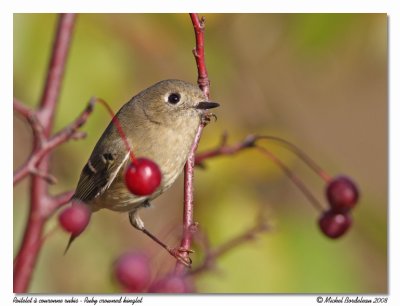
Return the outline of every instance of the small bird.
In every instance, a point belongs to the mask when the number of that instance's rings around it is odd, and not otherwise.
[[[152,200],[171,187],[182,171],[187,158],[197,130],[208,109],[219,107],[218,103],[208,101],[202,91],[195,85],[179,80],[164,80],[142,91],[125,104],[121,108],[115,116],[118,121],[135,156],[150,159],[158,165],[162,176],[160,185],[153,193],[147,196],[138,196],[131,193],[126,187],[124,179],[125,170],[130,161],[130,154],[115,124],[112,120],[98,141],[89,159],[83,169],[72,200],[78,200],[87,204],[92,212],[105,208],[110,210],[129,213],[130,223],[137,229],[145,233],[175,256],[167,246],[145,229],[144,224],[138,214],[138,210],[149,205]],[[75,237],[71,236],[67,249]]]

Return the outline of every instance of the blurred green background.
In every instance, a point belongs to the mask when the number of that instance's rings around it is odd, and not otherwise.
[[[252,226],[260,212],[267,215],[273,230],[258,237],[255,241],[240,246],[219,259],[216,270],[199,275],[195,280],[197,291],[207,293],[386,293],[388,289],[387,232],[388,141],[387,16],[383,14],[206,14],[206,61],[211,83],[211,97],[223,105],[217,111],[218,121],[209,125],[204,132],[199,151],[218,145],[222,132],[227,131],[231,144],[250,134],[269,134],[286,138],[305,150],[332,175],[343,173],[353,176],[361,190],[361,200],[353,215],[354,225],[346,236],[336,241],[323,237],[317,226],[318,214],[301,194],[273,163],[254,151],[208,161],[206,170],[198,169],[195,176],[195,217],[214,247]],[[189,16],[184,14],[81,14],[78,18],[56,118],[56,131],[70,122],[82,111],[91,96],[98,96],[109,102],[115,110],[141,90],[162,79],[175,78],[196,82],[197,72],[192,53],[194,37]],[[31,285],[31,292],[54,293],[112,293],[122,291],[112,277],[112,262],[127,250],[140,250],[150,254],[154,279],[173,269],[175,262],[168,254],[130,226],[127,215],[101,210],[93,216],[90,226],[73,245],[67,256],[62,255],[69,236],[59,229],[44,243]],[[39,102],[44,81],[57,19],[55,14],[14,14],[14,96],[32,106]],[[51,162],[52,172],[59,180],[58,184],[50,187],[52,193],[74,189],[81,170],[98,138],[110,119],[103,107],[98,106],[83,129],[89,135],[84,141],[71,141],[54,152]],[[170,190],[155,201],[153,207],[142,212],[142,216],[147,227],[171,245],[180,243],[183,187],[181,178]],[[20,244],[28,209],[29,186],[26,180],[14,188],[14,256]],[[324,204],[324,184],[292,154],[272,144],[266,144],[299,175]],[[26,122],[14,115],[14,170],[26,159],[31,149],[31,132]],[[195,266],[201,260],[202,252],[198,247],[193,258]],[[47,231],[57,226],[57,216],[48,221]]]

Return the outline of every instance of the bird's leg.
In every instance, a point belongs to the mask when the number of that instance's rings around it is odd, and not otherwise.
[[[139,216],[137,212],[137,209],[134,210],[130,212],[129,213],[129,219],[132,226],[137,229],[141,231],[162,247],[166,250],[174,257],[186,266],[190,267],[192,262],[190,258],[191,257],[182,256],[182,253],[194,253],[192,252],[194,251],[183,248],[171,248],[169,247],[164,243],[145,228],[143,222]],[[151,204],[147,201],[146,201],[143,206],[148,206]]]

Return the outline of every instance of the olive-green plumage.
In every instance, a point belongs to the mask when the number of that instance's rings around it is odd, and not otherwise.
[[[114,123],[111,121],[97,143],[87,163],[83,169],[73,198],[85,202],[93,212],[103,208],[117,211],[130,212],[131,221],[134,226],[141,229],[143,223],[136,214],[137,209],[144,206],[171,186],[180,174],[186,161],[197,130],[205,109],[216,107],[218,103],[206,102],[206,98],[200,89],[195,85],[179,80],[166,80],[155,84],[136,95],[119,110],[116,116],[136,157],[145,157],[154,161],[160,168],[162,175],[162,180],[158,189],[151,195],[144,197],[135,196],[128,191],[124,182],[124,171],[129,161],[129,153]]]

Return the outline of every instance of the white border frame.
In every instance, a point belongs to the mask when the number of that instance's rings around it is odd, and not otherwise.
[[[93,12],[97,13],[162,12],[166,13],[186,12],[190,11],[204,13],[240,12],[245,13],[257,12],[272,13],[339,12],[364,13],[387,13],[389,17],[389,154],[389,261],[390,266],[389,275],[389,286],[388,305],[400,305],[400,293],[394,286],[400,284],[399,273],[399,223],[397,219],[400,217],[400,189],[398,185],[400,181],[399,161],[400,151],[399,123],[400,107],[399,90],[400,74],[399,63],[400,47],[400,14],[399,1],[380,0],[302,0],[288,0],[274,1],[250,0],[234,2],[234,0],[211,0],[195,1],[170,0],[172,1],[158,0],[135,1],[129,0],[26,0],[12,0],[7,2],[3,1],[0,6],[0,36],[1,42],[0,65],[0,98],[3,118],[0,120],[1,138],[7,154],[2,154],[1,163],[1,169],[0,194],[2,194],[0,222],[4,234],[2,241],[2,254],[0,258],[0,300],[1,304],[10,305],[14,297],[12,290],[12,237],[10,229],[12,225],[13,204],[11,175],[13,162],[12,129],[13,65],[13,13]],[[217,303],[225,302],[231,305],[264,305],[269,302],[273,305],[316,305],[317,295],[197,295],[186,296],[144,295],[143,304],[150,305],[202,305],[211,301]]]

